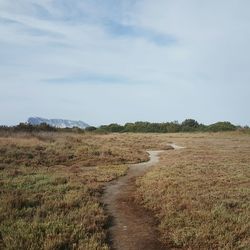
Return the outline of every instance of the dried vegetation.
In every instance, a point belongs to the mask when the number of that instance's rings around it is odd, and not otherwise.
[[[154,213],[159,223],[159,231],[161,232],[162,240],[170,249],[249,249],[250,243],[250,137],[240,133],[236,132],[234,133],[198,134],[184,134],[180,136],[173,136],[172,138],[176,143],[186,147],[186,149],[168,152],[163,152],[160,164],[150,171],[142,178],[137,181],[137,202],[149,209]]]
[[[148,134],[110,134],[102,135],[87,133],[83,134],[47,132],[0,134],[0,249],[108,249],[106,231],[108,219],[101,201],[104,184],[126,173],[127,164],[140,162],[149,159],[145,149],[157,150],[166,148],[167,143],[173,142],[187,148],[182,150],[162,152],[160,163],[141,178],[137,179],[137,190],[135,199],[137,203],[152,211],[158,221],[161,238],[168,248],[193,249],[248,249],[250,241],[250,135],[239,132],[218,133]]]

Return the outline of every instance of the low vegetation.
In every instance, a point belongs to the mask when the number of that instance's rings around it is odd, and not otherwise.
[[[0,130],[0,249],[109,249],[107,238],[108,217],[101,201],[104,187],[110,181],[126,173],[128,164],[148,160],[147,149],[155,150],[166,149],[167,143],[174,142],[187,148],[179,151],[166,151],[162,153],[160,163],[143,177],[137,180],[137,189],[135,201],[151,211],[159,223],[159,228],[161,239],[168,248],[195,249],[247,249],[250,244],[250,179],[250,137],[247,130],[242,131],[219,133],[140,134],[128,133],[117,133],[101,134],[89,132],[74,133],[38,131],[12,131]]]
[[[17,170],[7,171],[1,171],[1,195],[0,220],[1,244],[4,249],[109,249],[105,242],[106,236],[103,230],[107,222],[107,218],[100,204],[99,199],[102,189],[103,183],[111,180],[126,173],[126,166],[110,166],[100,167],[94,170],[83,170],[79,167],[66,169],[58,166],[47,169],[27,169],[27,167],[22,167]]]
[[[159,230],[162,236],[162,241],[171,249],[179,248],[184,249],[249,249],[250,241],[250,137],[239,133],[225,133],[223,134],[188,134],[180,136],[176,136],[172,138],[176,143],[186,147],[186,149],[168,152],[164,152],[158,165],[137,181],[138,186],[136,200],[141,204],[154,213],[159,223]]]
[[[122,135],[118,136],[114,134],[104,135],[46,132],[5,132],[1,132],[0,141],[0,249],[94,249],[110,249],[106,243],[106,229],[108,222],[108,218],[101,203],[101,197],[104,185],[108,182],[126,173],[128,163],[134,163],[144,161],[149,158],[144,149],[151,146],[164,148],[165,144],[150,136],[136,135]]]

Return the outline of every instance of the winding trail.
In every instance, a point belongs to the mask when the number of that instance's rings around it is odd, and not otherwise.
[[[117,180],[110,182],[106,187],[103,198],[103,201],[106,206],[108,213],[112,219],[112,224],[109,231],[109,238],[112,249],[119,250],[162,250],[167,248],[159,240],[159,234],[156,229],[156,222],[152,215],[140,206],[136,205],[133,201],[133,194],[136,190],[135,181],[136,177],[141,176],[152,166],[158,163],[159,159],[159,154],[165,151],[147,151],[151,160],[145,162],[131,165],[126,175],[117,179]],[[174,149],[179,149],[184,148],[173,144],[168,144]]]

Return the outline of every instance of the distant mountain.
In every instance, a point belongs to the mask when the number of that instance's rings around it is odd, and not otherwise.
[[[28,119],[28,123],[32,125],[38,125],[42,123],[45,123],[51,126],[59,128],[67,128],[65,127],[71,128],[76,127],[84,129],[85,128],[90,126],[86,123],[82,121],[76,121],[60,119],[48,119],[37,117],[31,117],[29,118]]]

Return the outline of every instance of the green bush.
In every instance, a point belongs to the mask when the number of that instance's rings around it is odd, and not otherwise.
[[[138,121],[134,123],[126,123],[125,125],[121,125],[114,123],[107,125],[102,125],[97,128],[93,126],[90,126],[84,129],[76,128],[78,127],[70,128],[56,128],[44,123],[39,125],[32,125],[24,123],[20,123],[19,125],[12,127],[0,126],[0,132],[4,133],[15,132],[37,132],[42,131],[51,132],[55,131],[62,132],[70,132],[79,133],[90,132],[94,131],[97,133],[114,133],[112,132],[121,133],[125,132],[138,133],[165,133],[188,132],[204,132],[233,131],[239,129],[244,129],[239,126],[238,127],[234,125],[229,122],[218,122],[214,124],[208,125],[204,125],[199,123],[193,119],[185,119],[181,124],[176,121],[170,122],[156,123],[152,123],[145,121]],[[249,130],[247,127],[245,130]]]
[[[215,132],[224,131],[233,131],[237,129],[237,127],[229,122],[219,122],[212,124],[207,127],[207,131]]]
[[[86,127],[85,130],[85,131],[90,132],[95,131],[97,128],[93,126],[88,126],[90,127]]]
[[[196,120],[192,119],[187,119],[183,121],[181,125],[181,130],[184,132],[190,132],[198,130],[200,125],[199,124]]]

